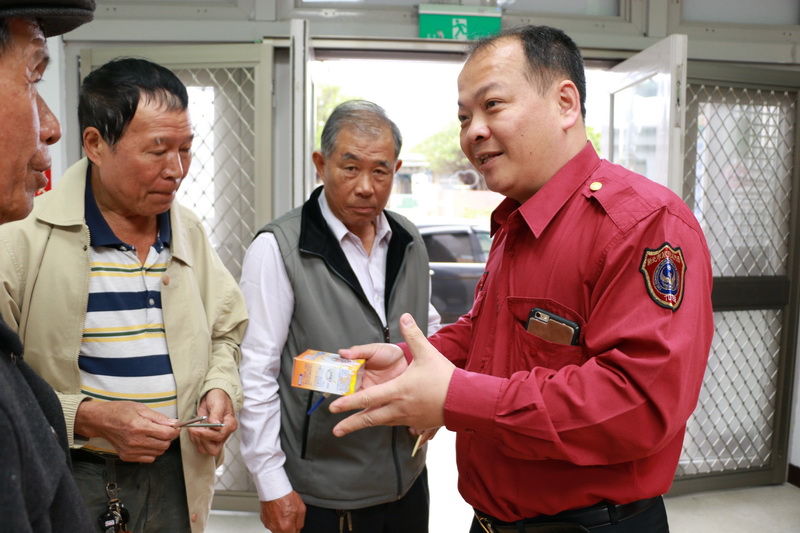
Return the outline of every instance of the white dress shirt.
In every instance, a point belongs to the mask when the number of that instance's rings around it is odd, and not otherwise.
[[[272,233],[266,232],[258,236],[247,251],[243,264],[240,286],[246,302],[250,318],[249,325],[241,346],[242,357],[240,371],[244,393],[244,404],[240,413],[241,451],[243,459],[254,478],[260,501],[275,500],[290,493],[293,489],[283,468],[285,457],[280,444],[280,400],[278,394],[278,379],[282,351],[288,336],[294,305],[294,296],[276,240]],[[375,240],[371,252],[367,253],[359,237],[350,232],[333,213],[327,203],[325,195],[320,194],[319,203],[323,217],[338,241],[365,294],[385,326],[385,277],[387,256],[391,230],[385,216],[382,212],[377,220]],[[428,335],[440,328],[440,315],[429,302]]]

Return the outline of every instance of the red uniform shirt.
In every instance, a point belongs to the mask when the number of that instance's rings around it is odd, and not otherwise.
[[[621,504],[666,493],[671,484],[681,451],[686,421],[696,406],[714,331],[711,300],[712,276],[709,253],[701,228],[686,204],[666,188],[598,157],[589,144],[523,205],[507,198],[492,214],[493,246],[470,313],[432,337],[430,342],[457,365],[445,403],[445,427],[456,432],[460,492],[468,503],[487,514],[508,521],[588,506],[604,500]],[[577,345],[554,344],[525,330],[530,310],[536,306],[578,323],[582,327]]]

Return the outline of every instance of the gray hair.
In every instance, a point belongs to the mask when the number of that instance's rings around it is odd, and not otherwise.
[[[395,158],[399,156],[402,145],[402,137],[398,127],[387,115],[382,107],[374,103],[364,100],[350,100],[338,105],[328,118],[321,134],[321,152],[327,158],[334,152],[339,133],[345,128],[353,128],[364,134],[372,135],[377,137],[386,127],[390,129],[394,140]]]
[[[12,41],[12,34],[8,23],[12,17],[0,16],[0,56],[4,55]],[[31,17],[23,16],[18,17],[13,17],[30,23],[35,24],[39,27],[42,27],[37,20]]]
[[[42,27],[41,23],[33,17],[23,16],[16,17],[0,16],[0,56],[4,55],[8,49],[12,38],[11,33],[11,29],[8,24],[8,21],[14,19],[18,19],[26,22],[30,24],[34,24],[40,28]]]
[[[0,17],[0,55],[3,55],[11,39],[11,35],[7,19],[4,17]]]

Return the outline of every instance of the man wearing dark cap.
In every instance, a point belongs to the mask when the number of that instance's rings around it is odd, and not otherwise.
[[[22,345],[17,335],[0,318],[0,456],[4,460],[0,478],[0,532],[85,532],[94,531],[70,471],[65,423],[60,403],[52,389],[24,363]],[[41,80],[49,59],[45,37],[63,34],[92,19],[95,6],[94,0],[0,0],[0,122],[3,126],[0,131],[0,223],[21,219],[30,213],[35,191],[45,185],[44,173],[50,166],[48,147],[59,139],[61,134],[58,121],[37,92],[36,83]]]

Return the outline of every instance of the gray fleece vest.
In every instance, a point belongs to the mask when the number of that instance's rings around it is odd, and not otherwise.
[[[425,454],[423,449],[412,458],[411,453],[416,439],[409,434],[407,427],[381,427],[365,429],[341,438],[333,437],[332,428],[348,414],[332,415],[327,408],[330,398],[308,416],[307,412],[321,394],[291,386],[292,359],[307,349],[335,352],[352,345],[379,342],[402,342],[398,321],[403,312],[410,312],[425,333],[427,325],[429,296],[429,267],[427,253],[422,240],[413,224],[401,216],[386,212],[392,231],[387,260],[385,301],[388,325],[385,329],[378,315],[368,301],[338,242],[322,216],[318,202],[321,187],[314,191],[305,204],[270,223],[259,232],[271,232],[276,238],[295,297],[295,304],[287,341],[282,352],[279,380],[281,404],[281,444],[286,456],[285,468],[293,487],[307,503],[325,508],[356,509],[396,500],[405,494],[424,468]]]

